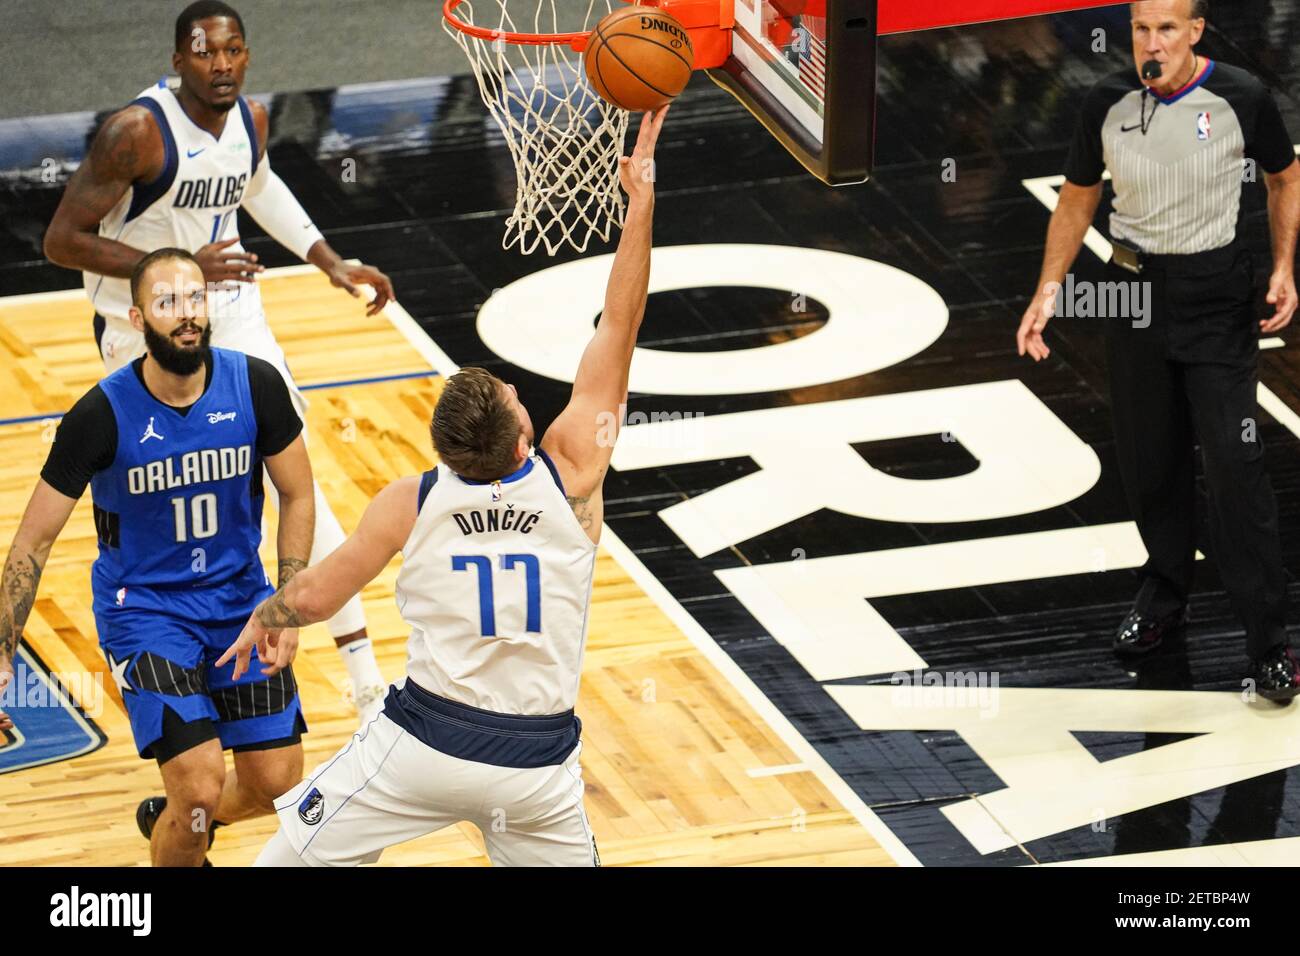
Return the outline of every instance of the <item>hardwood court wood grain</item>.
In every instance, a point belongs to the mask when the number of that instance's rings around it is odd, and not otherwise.
[[[892,865],[888,856],[808,769],[752,777],[754,769],[799,766],[799,760],[690,641],[602,548],[598,561],[579,711],[584,723],[583,762],[588,811],[604,864],[699,865]],[[415,377],[309,390],[309,446],[316,474],[345,529],[353,528],[371,497],[388,482],[434,464],[427,425],[441,384],[426,362],[385,318],[367,319],[359,306],[312,271],[269,272],[261,284],[269,316],[301,386],[398,375]],[[134,827],[134,809],[141,798],[161,791],[156,765],[136,757],[124,711],[96,642],[87,575],[96,545],[87,494],[51,555],[25,638],[51,670],[100,674],[105,689],[98,708],[86,702],[109,742],[91,755],[0,776],[0,864],[148,865],[147,846]],[[81,293],[0,301],[0,394],[5,395],[5,419],[62,412],[100,376],[101,368],[90,333],[90,311]],[[345,698],[346,670],[321,624],[304,630],[296,670],[311,730],[304,742],[308,769],[334,752],[354,730],[355,716]],[[7,549],[52,437],[52,423],[37,421],[0,426],[0,547]],[[403,672],[406,634],[392,598],[399,558],[364,590],[363,599],[381,668],[390,680]],[[486,865],[481,835],[466,823],[387,851],[386,865]],[[248,864],[274,830],[273,819],[263,818],[223,828],[210,857],[217,866]],[[274,545],[262,549],[269,567],[274,561]]]

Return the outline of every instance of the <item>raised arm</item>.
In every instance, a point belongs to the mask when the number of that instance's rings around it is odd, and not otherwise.
[[[540,445],[556,463],[573,510],[594,541],[598,538],[603,514],[600,490],[610,461],[626,403],[630,365],[648,295],[654,197],[654,149],[668,107],[643,117],[632,157],[620,158],[620,180],[628,196],[627,214],[611,270],[604,307],[595,334],[583,353],[574,381],[570,402],[548,429]]]
[[[60,493],[43,480],[38,480],[13,540],[0,577],[0,692],[13,678],[13,662],[19,641],[33,605],[42,572],[53,544],[64,527],[76,504],[76,500]],[[12,728],[12,721],[0,711],[0,730]]]
[[[319,563],[299,572],[256,609],[239,638],[218,661],[218,666],[236,657],[235,679],[247,671],[252,647],[260,646],[259,656],[276,643],[280,632],[328,619],[375,577],[401,549],[409,536],[416,520],[419,476],[396,480],[378,494],[367,509],[354,533],[338,548]]]
[[[161,175],[164,167],[164,151],[161,134],[150,112],[142,106],[130,106],[110,116],[95,136],[89,152],[69,181],[44,238],[44,253],[52,262],[65,267],[117,278],[128,278],[145,251],[98,235],[99,224],[137,181],[147,183]]]

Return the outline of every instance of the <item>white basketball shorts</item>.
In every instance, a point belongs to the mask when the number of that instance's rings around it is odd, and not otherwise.
[[[436,749],[390,718],[394,689],[387,708],[295,788],[274,802],[281,826],[272,846],[286,839],[303,864],[315,866],[350,866],[377,861],[385,848],[464,821],[474,823],[482,833],[492,864],[506,866],[599,866],[597,851],[584,809],[579,742],[562,761],[548,766],[514,768],[458,757]],[[268,847],[255,865],[283,864]]]

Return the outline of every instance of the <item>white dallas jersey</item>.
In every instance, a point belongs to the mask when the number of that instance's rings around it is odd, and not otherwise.
[[[147,107],[153,115],[164,144],[165,163],[162,174],[152,183],[134,185],[100,223],[99,235],[147,252],[166,247],[177,247],[193,253],[204,245],[238,236],[237,210],[242,200],[262,188],[266,175],[254,178],[267,164],[258,157],[257,139],[251,112],[243,96],[228,114],[220,138],[198,127],[184,112],[174,92],[165,79],[141,93],[130,105]],[[96,311],[111,325],[129,327],[128,311],[131,304],[129,281],[84,272],[84,285]],[[213,321],[262,316],[262,305],[256,284],[229,282],[212,294],[210,308]],[[228,250],[242,252],[242,245],[236,241]]]
[[[482,483],[464,479],[442,465],[425,475],[421,484],[422,501],[415,525],[402,551],[403,565],[396,582],[396,601],[410,629],[407,674],[422,688],[447,699],[497,713],[520,715],[554,715],[573,709],[577,697],[597,548],[576,519],[547,457],[540,452],[499,482]]]

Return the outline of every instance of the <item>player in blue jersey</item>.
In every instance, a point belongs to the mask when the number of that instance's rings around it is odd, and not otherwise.
[[[122,695],[140,756],[158,761],[167,797],[145,800],[136,818],[150,840],[153,865],[202,865],[214,826],[273,811],[271,800],[301,780],[303,719],[291,665],[298,644],[295,633],[238,680],[214,662],[237,635],[255,605],[273,592],[259,558],[264,468],[280,494],[278,557],[282,585],[307,564],[314,527],[314,490],[300,422],[280,372],[263,360],[211,346],[203,269],[188,252],[163,248],[144,257],[131,275],[132,321],[145,337],[147,353],[92,387],[65,416],[11,546],[0,582],[0,688],[13,677],[12,661],[51,548],[88,483],[91,488],[99,550],[91,575],[96,626],[112,680]],[[234,750],[234,773],[226,773],[223,749]]]
[[[376,290],[367,314],[375,314],[394,296],[390,280],[374,266],[346,262],[329,244],[272,166],[267,148],[270,119],[264,106],[241,95],[250,56],[245,25],[239,13],[219,0],[195,0],[176,19],[171,61],[178,78],[152,85],[125,107],[106,119],[65,192],[45,235],[44,250],[52,262],[82,271],[85,287],[94,309],[96,341],[109,374],[145,353],[145,340],[128,315],[133,303],[127,279],[146,253],[166,246],[192,252],[211,285],[208,308],[213,346],[236,350],[271,362],[284,379],[301,418],[308,404],[291,377],[283,352],[270,330],[256,277],[264,268],[242,245],[239,209],[252,216],[281,246],[320,269],[333,284],[359,297],[362,283]],[[349,676],[353,700],[364,724],[379,711],[386,685],[374,656],[360,599],[356,597],[327,622]],[[320,560],[346,538],[322,490],[317,489],[313,560]]]

